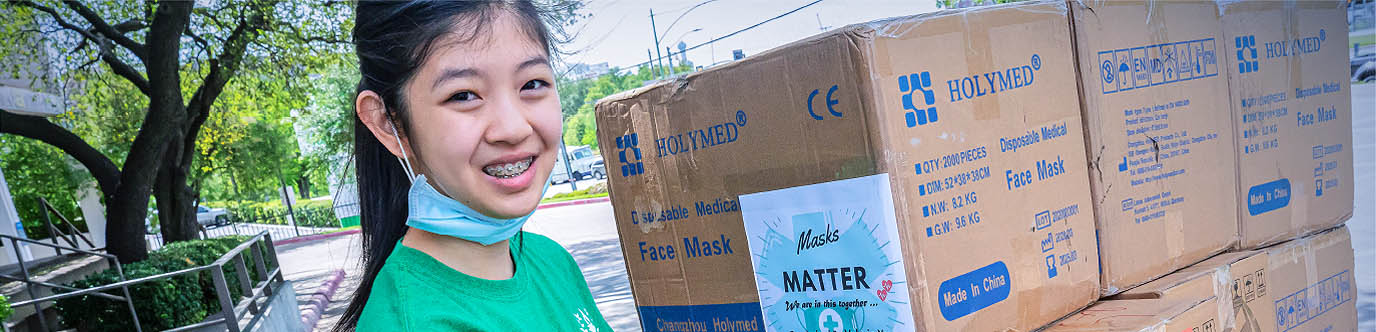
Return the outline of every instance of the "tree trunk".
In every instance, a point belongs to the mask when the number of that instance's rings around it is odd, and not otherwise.
[[[304,174],[297,179],[299,197],[303,199],[308,199],[312,197],[311,195],[309,178]]]
[[[171,141],[167,148],[159,170],[155,188],[160,219],[162,226],[161,230],[166,243],[198,239],[199,225],[197,221],[193,192],[185,185],[187,181],[187,170],[180,164],[182,148],[180,143],[181,139]]]

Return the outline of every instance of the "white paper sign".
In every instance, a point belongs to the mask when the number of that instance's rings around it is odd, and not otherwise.
[[[771,331],[904,331],[915,330],[888,175],[880,174],[740,196],[741,209],[766,326]]]

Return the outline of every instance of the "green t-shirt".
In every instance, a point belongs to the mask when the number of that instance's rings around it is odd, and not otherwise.
[[[449,267],[425,253],[398,243],[374,281],[369,298],[358,321],[356,331],[612,331],[595,305],[586,281],[571,255],[562,247],[545,236],[523,232],[521,236],[514,237],[510,245],[515,264],[514,277],[506,280],[488,280],[470,276]]]

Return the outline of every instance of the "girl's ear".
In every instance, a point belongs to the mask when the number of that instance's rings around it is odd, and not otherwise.
[[[387,115],[386,108],[379,95],[369,89],[359,93],[356,99],[355,109],[358,117],[378,141],[399,159],[404,155],[411,155],[410,150],[403,154],[405,147],[398,145],[398,141],[409,143],[405,137],[398,138],[399,130]]]

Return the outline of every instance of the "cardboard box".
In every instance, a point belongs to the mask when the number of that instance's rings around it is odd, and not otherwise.
[[[1237,140],[1238,188],[1241,240],[1241,247],[1253,248],[1286,240],[1339,225],[1353,214],[1353,152],[1348,32],[1346,1],[1219,1],[1225,37],[1223,59],[1229,78]]]
[[[1215,54],[1223,49],[1221,28],[1213,2],[1136,1],[1070,1],[1079,63],[1091,185],[1098,231],[1102,273],[1102,295],[1111,295],[1200,261],[1233,246],[1237,240],[1236,180],[1233,137],[1226,75]]]
[[[1219,330],[1267,332],[1302,331],[1356,331],[1356,286],[1353,277],[1354,257],[1350,234],[1346,227],[1341,227],[1259,250],[1223,254],[1122,293],[1110,299],[1143,299],[1190,302],[1206,298],[1217,298],[1217,306],[1208,310],[1216,313]]]
[[[597,106],[598,136],[610,170],[611,198],[634,295],[645,331],[714,330],[815,330],[822,328],[940,331],[1032,330],[1085,306],[1098,296],[1098,265],[1067,9],[1064,1],[1043,1],[938,13],[848,26],[719,67],[603,99]]]
[[[1138,332],[1175,332],[1179,331],[1196,332],[1216,332],[1229,331],[1221,328],[1217,316],[1218,300],[1211,296],[1201,301],[1174,298],[1168,299],[1140,299],[1100,301],[1086,309],[1048,327],[1045,332],[1131,331]]]

